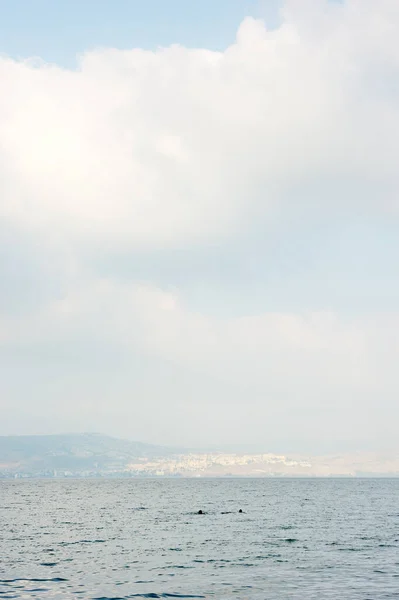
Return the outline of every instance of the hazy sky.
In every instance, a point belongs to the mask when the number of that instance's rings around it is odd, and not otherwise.
[[[395,446],[397,437],[399,376],[399,0],[287,0],[283,2],[241,0],[129,0],[3,0],[0,33],[0,434],[99,431],[149,442],[186,445],[255,444],[269,450],[318,452]]]

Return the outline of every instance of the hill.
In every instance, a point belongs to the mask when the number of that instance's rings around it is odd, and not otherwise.
[[[123,470],[126,464],[135,460],[170,456],[180,451],[174,449],[110,437],[102,434],[87,433],[81,434],[18,436],[0,436],[0,474],[23,473],[34,475],[44,474],[48,471],[61,470],[75,473]]]

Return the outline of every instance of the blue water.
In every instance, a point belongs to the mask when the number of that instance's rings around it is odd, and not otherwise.
[[[61,599],[78,598],[104,599],[147,598],[286,599],[366,599],[399,598],[399,480],[288,480],[274,479],[250,480],[161,480],[60,480],[0,481],[0,599],[21,598]],[[195,514],[201,509],[207,514]]]

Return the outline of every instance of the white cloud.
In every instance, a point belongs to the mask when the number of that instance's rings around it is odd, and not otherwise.
[[[8,352],[13,368],[17,365],[24,378],[11,384],[5,372],[0,389],[2,410],[6,414],[18,411],[8,421],[22,425],[20,414],[29,414],[33,424],[23,430],[45,431],[75,429],[97,429],[159,442],[181,444],[254,442],[269,447],[302,450],[364,446],[395,445],[398,413],[396,365],[399,359],[399,315],[377,315],[349,320],[325,311],[303,314],[265,313],[250,317],[220,319],[193,312],[176,293],[140,284],[119,284],[96,280],[73,286],[64,298],[32,317],[8,319],[0,323],[0,348]]]
[[[55,302],[35,317],[9,319],[2,325],[3,341],[22,345],[57,343],[93,340],[102,345],[109,343],[120,345],[126,352],[139,349],[148,354],[172,361],[181,366],[200,371],[227,381],[235,381],[241,384],[260,385],[266,389],[270,382],[293,388],[297,382],[309,389],[327,382],[331,386],[349,385],[360,392],[374,382],[370,370],[375,356],[374,345],[380,353],[389,350],[393,360],[399,353],[399,347],[387,327],[388,322],[396,331],[399,318],[395,315],[388,319],[376,314],[374,321],[365,318],[346,321],[331,312],[310,312],[306,314],[264,313],[256,316],[220,319],[194,312],[185,306],[178,294],[142,284],[119,284],[98,280],[71,289],[63,299]],[[383,371],[385,362],[380,362],[376,367]]]
[[[205,50],[191,50],[177,46],[151,52],[139,50],[119,51],[114,49],[91,51],[82,57],[80,68],[76,73],[51,66],[0,58],[0,77],[4,93],[0,102],[1,194],[1,213],[11,220],[46,234],[55,227],[61,235],[118,242],[162,245],[229,233],[258,213],[266,214],[282,203],[289,212],[294,201],[293,190],[312,181],[317,182],[317,195],[334,180],[338,195],[345,192],[348,176],[354,181],[350,197],[335,202],[348,210],[348,204],[361,205],[355,194],[364,194],[371,182],[390,185],[390,197],[382,200],[390,205],[398,187],[396,159],[399,148],[399,119],[397,82],[399,63],[399,17],[395,0],[376,3],[348,0],[344,6],[326,3],[288,2],[283,13],[285,19],[279,30],[267,31],[263,22],[247,18],[238,29],[236,44],[219,53]],[[326,211],[335,210],[330,198],[318,200]]]

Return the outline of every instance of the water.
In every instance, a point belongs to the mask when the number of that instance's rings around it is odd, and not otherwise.
[[[58,599],[77,598],[104,599],[147,598],[286,599],[366,599],[399,598],[399,480],[176,480],[62,480],[0,481],[0,599],[23,598]],[[201,509],[207,513],[202,516],[195,514]]]

